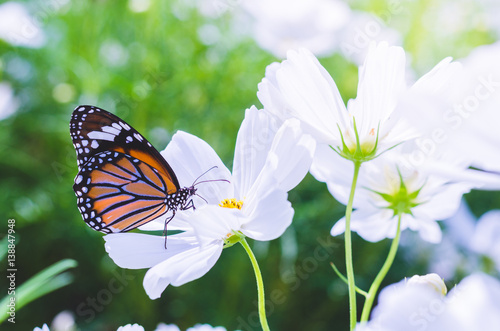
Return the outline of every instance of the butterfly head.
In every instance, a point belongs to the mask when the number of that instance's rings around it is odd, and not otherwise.
[[[186,189],[189,196],[197,195],[196,193],[197,189],[193,184],[191,187],[187,187]]]
[[[219,181],[228,182],[229,184],[229,180],[225,179],[216,179],[199,181],[199,179],[209,172],[210,171],[217,168],[217,166],[213,166],[202,174],[196,178],[192,185],[189,187],[183,188],[185,189],[188,196],[192,196],[196,195],[202,199],[207,203],[208,203],[208,201],[200,195],[196,193],[198,191],[197,190],[196,186],[203,183],[216,182],[221,182]]]

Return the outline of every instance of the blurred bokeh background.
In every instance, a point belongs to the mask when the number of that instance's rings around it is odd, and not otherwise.
[[[17,280],[18,286],[43,269],[63,259],[73,259],[79,264],[65,274],[68,285],[35,300],[16,311],[16,325],[3,321],[0,329],[30,330],[45,323],[53,324],[52,330],[64,330],[62,321],[68,321],[69,330],[111,330],[128,323],[138,323],[152,331],[159,322],[175,323],[183,329],[200,322],[224,326],[228,329],[257,330],[255,279],[247,257],[241,247],[225,250],[216,266],[205,277],[178,288],[169,287],[158,300],[150,301],[141,285],[145,270],[126,270],[118,268],[105,252],[102,236],[85,225],[78,211],[72,187],[77,170],[75,154],[69,134],[69,121],[72,110],[79,104],[92,104],[117,114],[148,138],[161,151],[177,130],[184,130],[208,141],[230,169],[237,131],[248,107],[260,104],[256,96],[257,85],[264,76],[266,66],[285,57],[286,49],[303,46],[311,49],[334,78],[345,102],[356,95],[358,68],[370,40],[385,40],[405,48],[410,72],[419,77],[447,55],[459,59],[465,57],[477,46],[494,43],[500,34],[500,6],[496,0],[407,0],[299,1],[265,0],[134,0],[124,1],[94,0],[31,1],[1,2],[0,10],[0,237],[7,233],[7,219],[15,219]],[[344,208],[333,199],[324,185],[309,175],[289,196],[295,210],[294,223],[281,238],[268,243],[252,243],[262,270],[267,294],[279,289],[283,297],[269,304],[268,320],[273,330],[347,330],[348,320],[347,288],[331,269],[329,262],[334,261],[343,272],[343,237],[332,238],[329,234],[331,225],[342,216]],[[457,282],[472,270],[483,270],[497,276],[498,271],[488,258],[472,253],[452,241],[430,246],[406,231],[396,261],[384,284],[390,284],[408,276],[443,269],[449,283]],[[354,261],[358,285],[364,289],[369,285],[385,258],[390,242],[368,243],[354,235]],[[500,205],[499,192],[472,192],[465,196],[474,219]],[[0,276],[1,297],[6,296],[7,279]],[[317,252],[326,254],[328,258],[318,261]],[[8,269],[5,257],[0,263],[2,270]]]

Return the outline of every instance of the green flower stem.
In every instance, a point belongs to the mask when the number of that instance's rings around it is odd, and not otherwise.
[[[348,280],[347,279],[338,269],[333,262],[330,262],[330,264],[335,273],[339,276],[339,278],[347,284],[348,284]],[[365,291],[361,289],[356,286],[356,292],[366,297],[368,293]]]
[[[356,290],[352,257],[352,247],[350,223],[353,206],[354,195],[358,178],[359,172],[362,163],[358,161],[354,161],[354,172],[352,184],[349,198],[348,203],[346,207],[345,222],[346,229],[345,230],[345,248],[346,270],[348,286],[349,297],[350,317],[350,330],[354,330],[356,326],[357,320],[356,297]]]
[[[401,232],[401,220],[402,214],[398,213],[398,219],[397,230],[396,235],[392,242],[388,255],[381,269],[374,280],[368,292],[364,306],[362,311],[361,320],[362,323],[367,322],[373,305],[374,300],[381,283],[385,277],[392,265],[399,245],[400,236]]]
[[[255,257],[251,249],[243,236],[240,241],[239,241],[244,248],[248,255],[251,261],[254,271],[256,279],[257,284],[258,296],[258,305],[259,317],[262,328],[265,331],[270,331],[267,321],[265,309],[265,304],[264,287],[262,277],[259,266]]]

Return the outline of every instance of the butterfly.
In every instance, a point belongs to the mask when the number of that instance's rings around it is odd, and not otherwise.
[[[165,221],[165,235],[168,222],[173,219],[177,210],[195,209],[192,197],[197,194],[196,182],[203,174],[189,187],[181,188],[178,180],[172,168],[156,149],[138,132],[124,121],[111,113],[94,106],[83,105],[75,108],[70,121],[70,133],[76,153],[79,172],[75,178],[73,188],[77,197],[77,205],[84,220],[92,229],[105,233],[126,232],[134,229],[168,213],[173,212]]]

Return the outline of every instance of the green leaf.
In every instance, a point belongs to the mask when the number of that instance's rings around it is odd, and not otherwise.
[[[73,279],[71,275],[64,271],[77,266],[77,261],[70,259],[64,259],[43,270],[15,289],[15,294],[4,297],[0,302],[0,307],[6,307],[12,297],[15,297],[16,308],[16,312],[21,308],[32,301],[51,292],[67,285],[71,283]],[[0,316],[0,323],[9,317],[8,311],[3,308],[3,312]]]

